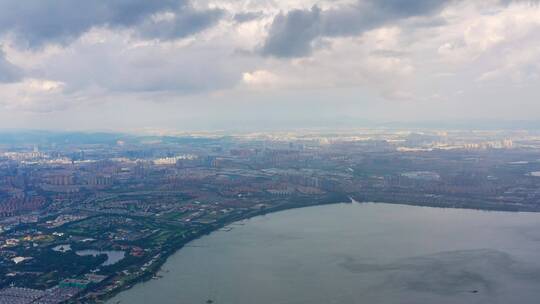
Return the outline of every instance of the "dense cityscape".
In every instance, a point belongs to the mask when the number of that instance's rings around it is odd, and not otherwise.
[[[0,304],[509,304],[537,304],[540,291],[540,0],[99,0],[84,1],[32,0],[0,0]]]
[[[157,273],[166,258],[192,240],[219,229],[227,231],[235,221],[285,209],[332,203],[361,202],[380,202],[442,207],[513,211],[540,211],[540,134],[522,131],[419,131],[362,129],[346,131],[233,134],[198,134],[171,136],[141,136],[101,133],[12,132],[0,135],[0,303],[45,303],[98,302],[141,281],[160,277]]]

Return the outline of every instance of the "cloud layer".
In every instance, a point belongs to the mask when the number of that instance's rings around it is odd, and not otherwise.
[[[20,79],[21,79],[22,74],[18,67],[17,67],[8,61],[5,57],[5,53],[0,49],[0,83],[6,83],[18,81]]]
[[[143,0],[102,0],[77,2],[66,0],[53,1],[49,0],[32,0],[23,2],[15,0],[2,0],[0,4],[0,32],[13,34],[18,42],[29,47],[41,47],[46,44],[53,43],[68,44],[93,27],[127,28],[134,27],[145,36],[163,38],[174,38],[183,37],[201,30],[213,24],[220,15],[218,10],[206,10],[196,11],[189,2],[182,0],[149,1]],[[172,17],[165,21],[156,21],[151,17],[160,13],[170,13]]]
[[[312,51],[315,38],[320,38],[358,35],[366,31],[407,18],[418,16],[426,17],[439,10],[450,1],[446,0],[389,0],[381,1],[372,0],[368,1],[359,1],[355,3],[334,9],[322,10],[316,6],[308,10],[297,9],[284,13],[278,14],[273,21],[267,37],[262,48],[262,54],[280,57],[297,57],[309,55]]]
[[[174,0],[154,1],[138,0],[56,1],[32,0],[28,1],[0,0],[0,105],[6,126],[17,117],[30,116],[38,123],[37,115],[47,123],[46,115],[57,115],[59,123],[69,124],[67,116],[83,109],[88,113],[124,108],[129,103],[140,105],[140,111],[132,114],[134,126],[147,113],[156,113],[147,123],[160,125],[159,115],[177,115],[199,121],[211,109],[216,112],[212,119],[235,120],[242,118],[267,117],[294,119],[303,115],[337,117],[344,115],[388,120],[451,119],[467,116],[471,118],[509,118],[537,119],[540,75],[540,10],[538,1],[482,0],[319,0],[262,1],[242,0]],[[324,113],[301,110],[306,109],[325,109]],[[86,114],[91,125],[93,114]]]

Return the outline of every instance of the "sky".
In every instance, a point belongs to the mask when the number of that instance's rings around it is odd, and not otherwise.
[[[171,131],[317,127],[328,127],[359,123],[540,120],[540,5],[537,1],[513,0],[225,0],[103,0],[83,1],[61,0],[0,0],[0,128],[50,129],[55,130],[104,130],[165,133]]]

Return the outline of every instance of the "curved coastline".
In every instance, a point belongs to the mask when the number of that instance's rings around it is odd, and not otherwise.
[[[146,273],[130,283],[117,288],[96,299],[95,302],[88,302],[91,303],[105,303],[118,294],[122,292],[130,289],[136,285],[150,280],[160,271],[162,267],[172,255],[176,253],[190,243],[205,236],[209,235],[214,232],[231,224],[257,217],[289,210],[303,208],[313,207],[325,205],[339,204],[362,203],[358,201],[352,196],[344,196],[343,199],[350,199],[349,203],[343,200],[336,201],[332,200],[327,201],[323,199],[319,201],[313,199],[312,203],[289,203],[276,206],[251,212],[244,215],[216,222],[208,227],[191,236],[174,249],[166,251],[152,264],[152,269],[147,271]]]
[[[193,234],[178,246],[173,249],[162,252],[160,257],[155,261],[147,272],[132,282],[111,291],[89,303],[105,303],[118,294],[122,292],[130,289],[136,285],[150,280],[155,277],[169,258],[190,243],[219,230],[231,224],[257,217],[289,210],[327,205],[339,204],[364,203],[379,203],[425,207],[447,209],[464,209],[482,211],[509,212],[520,212],[535,213],[539,210],[522,210],[518,208],[510,208],[504,205],[498,206],[494,206],[489,204],[480,206],[458,205],[450,203],[444,204],[434,204],[418,202],[401,201],[372,199],[366,199],[365,197],[356,195],[351,195],[347,196],[342,196],[342,200],[324,200],[328,197],[322,198],[314,199],[309,202],[295,203],[288,203],[247,213],[243,215],[221,220],[201,230],[196,234]],[[346,199],[350,200],[347,203]]]

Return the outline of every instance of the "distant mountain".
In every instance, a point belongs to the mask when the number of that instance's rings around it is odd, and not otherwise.
[[[60,132],[50,131],[28,130],[0,130],[0,144],[115,144],[119,140],[128,140],[134,138],[133,136],[118,133],[92,132]]]
[[[181,144],[210,144],[222,141],[225,137],[214,138],[183,136],[139,136],[130,134],[109,132],[72,132],[52,131],[30,130],[0,130],[0,144],[31,144],[46,145],[55,144],[59,145],[70,144],[95,144],[116,145],[118,141],[122,141],[126,143],[139,143],[157,141],[162,143]]]

